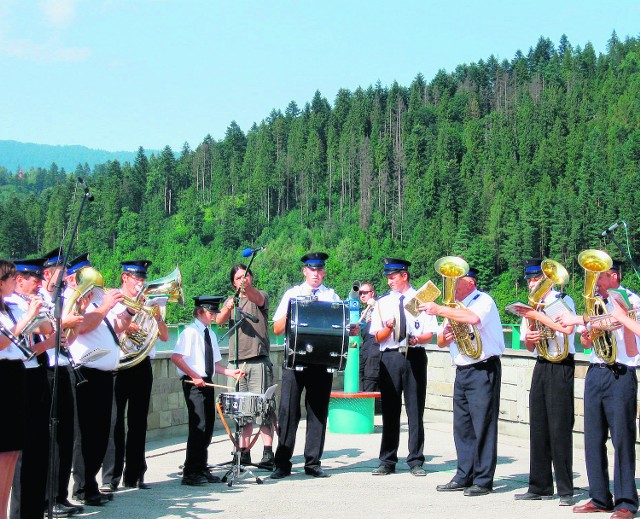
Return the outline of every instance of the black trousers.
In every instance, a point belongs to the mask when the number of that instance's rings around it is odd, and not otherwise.
[[[297,430],[301,416],[301,408],[300,403],[302,392],[306,388],[305,405],[307,416],[307,426],[304,452],[305,462],[305,467],[312,468],[319,467],[324,447],[329,403],[333,379],[333,375],[321,366],[310,366],[301,371],[283,369],[280,407],[278,420],[280,429],[278,439],[278,445],[275,455],[275,466],[289,471],[292,466],[291,460],[295,444]]]
[[[529,399],[530,413],[530,463],[529,492],[549,496],[554,494],[552,467],[555,472],[558,496],[573,495],[573,442],[572,433],[574,422],[574,381],[575,363],[572,355],[561,362],[550,362],[539,358],[534,368]]]
[[[395,466],[398,460],[397,454],[400,436],[400,420],[403,393],[409,429],[407,464],[411,467],[420,466],[424,463],[424,432],[423,417],[426,398],[427,370],[427,360],[426,351],[422,348],[417,347],[408,349],[407,354],[396,350],[386,350],[381,353],[380,362],[380,385],[382,404],[382,416],[383,424],[382,437],[379,460],[382,465]]]
[[[367,335],[364,339],[360,347],[359,366],[360,386],[362,391],[369,392],[379,391],[379,388],[380,350],[379,344],[375,342],[375,338],[371,335]]]
[[[73,457],[75,401],[74,393],[75,375],[71,366],[58,366],[57,413],[58,418],[54,459],[56,467],[54,474],[56,479],[54,483],[56,502],[60,503],[66,501],[68,497],[68,489],[71,476],[72,462]],[[53,388],[54,368],[47,368],[47,375],[50,387]]]
[[[145,458],[145,448],[147,428],[147,418],[149,409],[153,379],[151,360],[147,357],[138,364],[130,368],[116,372],[114,384],[114,409],[112,413],[112,434],[109,440],[109,446],[103,463],[102,474],[103,484],[113,484],[117,486],[124,474],[124,483],[130,486],[135,486],[139,481],[143,481],[147,466]],[[125,432],[125,415],[127,427]]]
[[[200,473],[207,469],[208,450],[213,434],[215,415],[215,398],[214,387],[198,387],[186,382],[187,379],[183,379],[182,383],[185,400],[188,412],[189,429],[183,475],[188,476]],[[211,379],[203,379],[207,382],[211,382]]]
[[[585,381],[584,404],[584,436],[587,474],[589,483],[589,493],[594,504],[601,508],[629,509],[634,514],[638,508],[638,495],[635,483],[635,459],[637,378],[635,369],[616,364],[610,367],[600,364],[591,364],[588,370]],[[605,445],[609,431],[614,449],[614,496],[610,493],[607,450]]]
[[[454,438],[458,461],[457,470],[453,480],[465,486],[476,485],[492,489],[497,460],[497,439],[501,376],[501,365],[499,357],[495,356],[485,361],[467,366],[457,368],[455,381],[453,402]]]
[[[49,446],[49,414],[51,401],[45,366],[25,369],[26,391],[25,401],[26,409],[25,413],[26,419],[25,434],[23,448],[15,468],[10,507],[10,519],[42,519],[45,506],[47,481]]]
[[[99,493],[96,477],[102,464],[107,447],[111,422],[111,415],[113,395],[113,375],[111,371],[104,371],[92,368],[80,367],[79,369],[87,381],[76,388],[76,398],[79,438],[79,442],[74,443],[74,493],[78,498],[94,496]]]

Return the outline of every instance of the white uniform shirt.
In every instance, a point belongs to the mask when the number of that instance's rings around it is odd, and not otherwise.
[[[626,352],[624,336],[625,327],[621,327],[612,332],[616,340],[617,346],[617,353],[615,362],[621,364],[633,367],[640,365],[640,354],[630,358]],[[620,286],[619,289],[626,290],[627,295],[632,307],[636,312],[640,312],[640,297],[624,287]],[[594,349],[592,349],[590,360],[591,363],[598,364],[605,363],[601,358],[597,356]],[[607,311],[610,313],[615,303],[610,298],[606,305]],[[633,335],[633,336],[638,347],[638,337]]]
[[[28,309],[29,303],[22,297],[16,293],[14,293],[4,299],[5,303],[8,305],[17,323],[21,320]],[[30,360],[25,362],[25,367],[29,369],[39,367],[38,361],[35,357]],[[26,339],[28,347],[32,348],[33,344],[33,340],[31,334]],[[14,325],[9,316],[8,318],[12,325],[8,328],[12,328]]]
[[[399,327],[400,319],[400,297],[404,295],[404,304],[408,303],[410,299],[416,295],[417,292],[412,286],[403,294],[393,291],[379,298],[377,301],[371,317],[371,325],[369,333],[375,336],[376,332],[383,329],[387,320],[395,318],[396,323],[396,327]],[[407,346],[407,338],[410,336],[417,336],[430,332],[434,334],[438,332],[438,326],[436,317],[421,311],[417,318],[405,309],[403,309],[405,316],[407,329],[405,339],[398,343],[395,338],[395,334],[391,333],[384,341],[380,343],[380,350],[393,349]],[[411,347],[425,347],[425,344],[417,344]]]
[[[556,331],[556,342],[551,344],[549,352],[550,356],[555,356],[559,354],[558,346],[561,350],[564,346],[564,342],[565,334],[559,331]],[[540,302],[544,305],[549,304],[556,300],[560,297],[561,293],[555,290],[550,290]],[[568,335],[569,346],[568,351],[571,354],[575,354],[575,326],[574,328],[574,332]],[[525,343],[525,333],[528,328],[527,318],[522,318],[521,325],[521,342]],[[573,300],[570,296],[566,295],[563,298],[564,303],[569,307],[572,313],[575,313],[575,304]],[[533,352],[534,356],[538,357],[538,351],[536,347]]]
[[[17,346],[11,342],[8,346],[0,351],[0,359],[13,360],[25,360],[25,357]],[[11,331],[14,326],[14,322],[11,319],[8,314],[4,312],[0,312],[0,322],[7,330]]]
[[[277,308],[273,317],[273,321],[277,321],[287,315],[288,306],[290,299],[294,299],[298,297],[309,297],[313,295],[315,297],[320,301],[331,302],[339,302],[341,300],[334,290],[322,285],[316,289],[314,289],[305,282],[291,288],[285,292]],[[313,290],[317,290],[314,295]]]
[[[454,340],[449,346],[453,364],[457,366],[465,366],[484,361],[490,357],[495,356],[501,356],[505,348],[502,326],[497,307],[492,297],[487,294],[476,289],[462,301],[463,305],[477,315],[480,319],[480,323],[476,325],[482,344],[482,352],[480,357],[474,360],[463,354],[459,350],[457,345]],[[447,325],[446,319],[443,323],[441,330]]]
[[[47,291],[41,288],[39,294],[42,298],[45,304],[50,307],[52,306],[52,301],[51,294]],[[55,366],[55,347],[45,351],[48,356],[48,364],[51,368]],[[59,355],[58,364],[60,366],[66,366],[70,364],[69,360],[64,354]]]
[[[205,343],[204,334],[205,326],[199,319],[195,319],[195,321],[185,328],[178,337],[173,353],[181,355],[188,366],[193,370],[203,379],[206,375],[205,348]],[[222,358],[220,352],[216,335],[210,328],[209,333],[213,349],[213,354],[214,370],[216,365]],[[178,368],[176,369],[180,377],[188,375]]]
[[[89,368],[93,368],[105,371],[113,371],[117,369],[119,364],[120,349],[119,344],[115,342],[114,338],[109,328],[103,320],[96,328],[90,332],[79,335],[69,348],[70,352],[76,363]],[[86,313],[92,312],[102,303],[104,293],[100,290],[94,290],[92,299],[87,308]],[[117,304],[108,312],[106,318],[110,323],[113,329],[116,316],[124,311],[125,307],[121,304]],[[81,362],[82,356],[96,349],[108,350],[107,354],[94,360],[87,362]]]

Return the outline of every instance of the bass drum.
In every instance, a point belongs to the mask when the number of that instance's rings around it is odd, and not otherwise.
[[[299,371],[311,366],[323,366],[329,372],[344,371],[347,359],[349,336],[349,306],[343,302],[328,302],[305,299],[291,299],[288,306],[286,327],[285,368]]]

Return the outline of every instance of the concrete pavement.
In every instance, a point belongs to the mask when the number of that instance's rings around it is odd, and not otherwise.
[[[146,480],[153,487],[149,490],[126,489],[116,492],[114,500],[103,507],[86,507],[83,517],[136,519],[141,518],[335,518],[345,516],[352,518],[400,517],[404,518],[421,517],[485,518],[516,517],[520,519],[573,517],[571,507],[559,507],[557,499],[528,502],[514,501],[514,493],[526,492],[528,477],[528,440],[500,435],[498,462],[493,494],[479,497],[465,497],[461,492],[443,493],[436,492],[436,485],[448,482],[454,474],[456,463],[451,424],[425,420],[426,443],[425,448],[427,477],[415,477],[410,475],[402,457],[406,455],[407,430],[405,418],[403,424],[399,454],[401,458],[396,474],[385,476],[373,476],[369,473],[377,466],[381,431],[381,418],[375,416],[376,430],[372,435],[327,434],[322,466],[332,476],[323,480],[304,475],[302,454],[306,423],[301,421],[292,476],[281,480],[270,480],[266,471],[254,469],[256,474],[264,478],[264,484],[256,484],[255,479],[245,478],[232,484],[213,484],[203,487],[181,486],[178,467],[184,461],[185,437],[152,441],[147,446],[148,469]],[[216,431],[209,453],[210,464],[231,459],[232,444],[222,429]],[[587,482],[582,448],[575,448],[574,455],[576,497],[579,502],[588,501]],[[252,455],[256,463],[261,457],[262,448],[259,440]]]

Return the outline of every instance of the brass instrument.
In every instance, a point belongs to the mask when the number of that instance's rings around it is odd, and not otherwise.
[[[554,284],[563,285],[568,281],[569,275],[564,266],[558,262],[550,259],[546,259],[541,262],[541,267],[543,275],[531,290],[528,299],[529,304],[537,310],[541,310],[545,305],[541,302],[544,297],[552,288]],[[543,358],[551,362],[559,362],[563,360],[567,357],[569,350],[569,336],[563,333],[562,347],[557,339],[556,331],[543,324],[536,320],[528,320],[529,329],[540,332],[540,340],[537,346],[538,354]],[[554,355],[550,353],[552,349],[558,352]]]
[[[120,370],[132,367],[140,363],[150,352],[158,336],[159,330],[155,315],[158,311],[161,318],[165,318],[166,306],[159,307],[147,305],[153,297],[167,297],[167,303],[178,303],[184,305],[184,296],[180,271],[177,266],[169,275],[147,282],[135,299],[125,297],[123,304],[137,312],[132,321],[134,331],[121,334],[120,339],[121,356],[118,368]]]
[[[613,263],[611,257],[606,253],[602,251],[594,249],[589,249],[581,252],[578,256],[578,262],[585,271],[584,290],[583,296],[585,305],[585,313],[590,317],[595,317],[608,314],[604,301],[596,295],[597,291],[597,281],[600,274],[607,271],[611,268]],[[603,330],[592,327],[589,332],[595,354],[606,363],[610,365],[614,363],[617,355],[617,345],[615,337],[612,331]]]
[[[455,301],[455,290],[459,278],[467,274],[469,270],[469,266],[467,262],[460,257],[450,256],[446,256],[436,261],[434,268],[443,277],[443,305],[453,308],[464,308],[464,305],[460,302]],[[465,323],[457,322],[449,319],[449,324],[455,337],[455,341],[460,352],[464,355],[474,360],[479,358],[482,353],[482,344],[480,336],[476,326]]]

